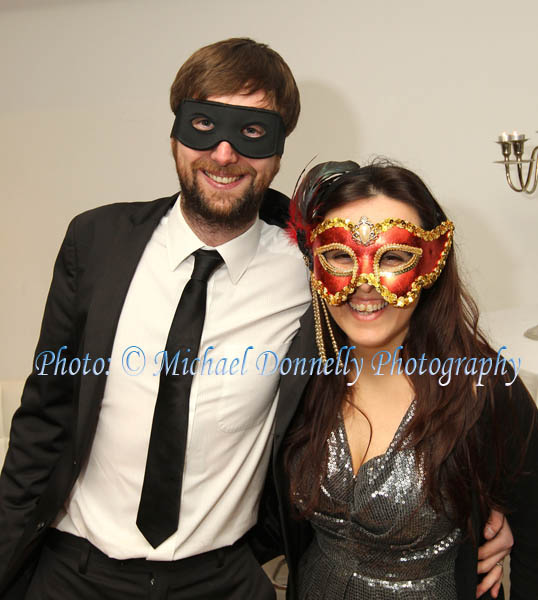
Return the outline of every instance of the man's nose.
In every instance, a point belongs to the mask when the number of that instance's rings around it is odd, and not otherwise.
[[[225,141],[221,141],[220,143],[211,150],[211,159],[221,166],[225,166],[229,164],[234,164],[238,162],[239,157],[237,152],[233,148],[229,142]]]

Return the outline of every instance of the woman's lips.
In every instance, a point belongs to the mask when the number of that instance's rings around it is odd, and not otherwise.
[[[369,321],[378,319],[384,314],[384,310],[388,305],[388,303],[382,300],[370,301],[364,301],[362,302],[357,300],[354,302],[348,301],[347,304],[352,316],[356,319],[362,321]]]

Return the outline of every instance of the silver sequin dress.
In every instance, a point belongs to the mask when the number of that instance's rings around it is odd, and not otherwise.
[[[327,473],[322,484],[323,508],[314,514],[311,521],[315,533],[313,541],[301,560],[299,571],[299,600],[456,600],[455,563],[460,533],[448,518],[435,512],[430,505],[422,502],[423,470],[412,449],[404,442],[400,449],[396,448],[405,427],[413,416],[414,408],[412,404],[403,419],[387,452],[364,463],[355,477],[343,420],[339,419],[338,428],[330,435]]]

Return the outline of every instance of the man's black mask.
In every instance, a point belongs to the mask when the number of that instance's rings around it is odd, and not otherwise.
[[[279,113],[270,110],[240,106],[208,101],[193,100],[189,99],[182,101],[177,111],[171,135],[186,146],[198,150],[207,150],[216,146],[223,141],[229,142],[236,151],[242,155],[252,158],[265,158],[275,155],[281,156],[284,148],[285,134],[284,124]]]

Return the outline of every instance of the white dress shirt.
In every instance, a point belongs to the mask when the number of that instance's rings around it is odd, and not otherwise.
[[[139,558],[170,561],[233,544],[255,523],[258,503],[269,458],[279,378],[278,370],[268,374],[274,363],[268,361],[265,375],[260,372],[264,360],[257,357],[268,350],[283,359],[310,300],[307,272],[299,251],[279,228],[257,220],[248,231],[217,248],[224,261],[208,281],[207,308],[199,355],[208,359],[192,380],[189,409],[189,426],[178,531],[154,550],[137,528],[136,521],[159,382],[160,351],[164,350],[174,312],[194,266],[193,251],[204,246],[184,220],[178,200],[155,230],[140,261],[126,297],[116,333],[102,406],[90,456],[74,487],[67,504],[54,525],[59,529],[87,539],[107,555],[116,559]]]

